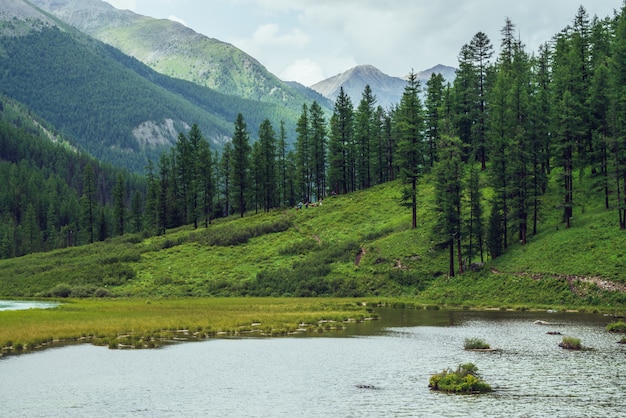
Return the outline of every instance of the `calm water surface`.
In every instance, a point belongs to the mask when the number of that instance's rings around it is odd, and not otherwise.
[[[61,304],[57,302],[33,301],[18,301],[0,300],[0,311],[13,310],[39,309],[44,309],[57,307]]]
[[[173,345],[153,350],[120,351],[84,344],[0,359],[0,417],[71,417],[94,416],[174,417],[182,416],[249,417],[336,417],[388,416],[395,417],[617,417],[626,414],[626,347],[616,343],[619,337],[606,332],[605,327],[612,319],[597,315],[531,313],[382,310],[380,321],[358,325],[345,332],[318,337],[219,339]],[[449,395],[432,392],[426,387],[431,374],[472,361],[494,389],[494,393],[479,395]],[[580,338],[587,351],[568,351],[557,347],[563,336],[547,335],[549,330]],[[500,351],[489,353],[463,351],[464,338],[481,338]],[[559,325],[535,325],[539,318]],[[358,385],[371,385],[376,389],[360,389]]]

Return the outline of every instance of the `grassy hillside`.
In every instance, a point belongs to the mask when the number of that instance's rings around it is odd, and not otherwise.
[[[512,246],[503,257],[489,261],[481,271],[464,273],[453,278],[447,277],[447,253],[432,242],[430,233],[434,220],[429,182],[420,188],[419,226],[410,231],[410,213],[398,204],[401,184],[391,183],[358,193],[325,199],[322,206],[300,210],[288,209],[238,218],[223,219],[206,229],[178,229],[160,237],[127,236],[103,243],[0,261],[0,295],[12,297],[35,296],[134,296],[149,297],[194,296],[321,296],[400,298],[408,303],[509,308],[577,308],[624,311],[626,280],[620,274],[624,244],[623,232],[617,229],[616,214],[590,204],[580,211],[572,228],[566,231],[559,225],[557,209],[550,200],[559,198],[557,188],[546,197],[540,232],[527,246]]]

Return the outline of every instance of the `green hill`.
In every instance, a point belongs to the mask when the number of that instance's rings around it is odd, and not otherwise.
[[[453,278],[447,277],[447,251],[433,242],[431,231],[435,223],[430,179],[421,186],[417,229],[409,229],[411,214],[398,204],[402,186],[394,182],[353,194],[328,198],[319,206],[301,210],[289,209],[220,220],[206,229],[180,228],[160,237],[127,236],[92,245],[0,261],[0,295],[11,297],[56,296],[124,296],[161,297],[194,296],[331,296],[400,298],[408,303],[432,305],[473,306],[522,309],[535,307],[561,309],[624,310],[626,281],[620,273],[625,239],[613,219],[617,215],[597,207],[586,207],[570,230],[559,229],[552,210],[545,210],[539,234],[526,245],[510,247],[505,256],[489,261],[479,271],[468,271]],[[557,198],[550,190],[547,197]]]

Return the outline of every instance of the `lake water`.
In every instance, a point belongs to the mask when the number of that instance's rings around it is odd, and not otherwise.
[[[355,325],[340,333],[328,333],[318,337],[219,339],[182,343],[151,350],[114,350],[82,344],[0,359],[0,417],[81,417],[85,416],[150,417],[364,417],[613,417],[624,416],[626,409],[626,346],[617,343],[620,336],[606,332],[605,327],[612,319],[596,315],[547,313],[397,310],[382,309],[380,321]],[[466,362],[475,363],[485,379],[494,389],[493,393],[478,395],[449,395],[430,391],[427,386],[430,375]],[[586,351],[568,351],[557,347],[563,336],[549,335],[547,331],[557,331],[580,339]],[[493,352],[470,352],[463,349],[464,339],[473,337],[481,338],[499,351]],[[536,325],[534,320],[545,320],[559,325]],[[359,385],[369,385],[375,389],[363,389]]]
[[[0,311],[13,310],[39,309],[44,309],[57,307],[61,304],[57,302],[31,301],[18,301],[4,300],[0,300]]]

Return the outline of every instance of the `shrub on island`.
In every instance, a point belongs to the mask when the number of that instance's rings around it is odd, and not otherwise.
[[[429,382],[429,388],[433,390],[454,393],[459,393],[468,394],[490,392],[492,389],[490,385],[485,382],[477,373],[478,369],[473,363],[460,364],[454,372],[448,369],[440,373],[431,376]]]

